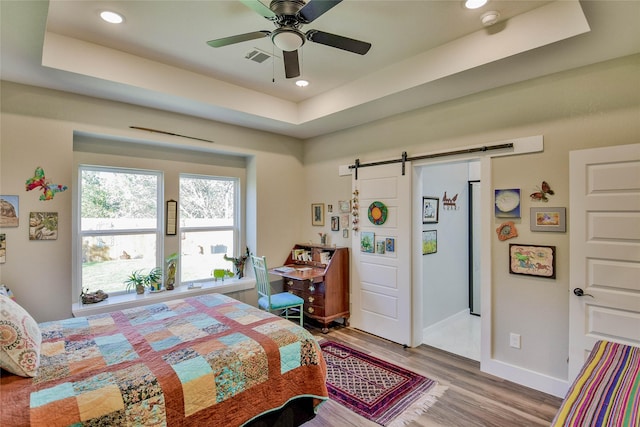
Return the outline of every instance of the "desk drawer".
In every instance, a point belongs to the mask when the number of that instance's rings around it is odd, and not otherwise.
[[[325,313],[325,309],[324,306],[314,304],[310,304],[305,301],[305,303],[303,307],[305,313],[313,316],[324,317]]]
[[[310,280],[300,280],[285,278],[284,281],[284,289],[287,291],[297,291],[294,293],[299,294],[299,292],[310,293],[320,293],[324,294],[324,282],[314,283]]]

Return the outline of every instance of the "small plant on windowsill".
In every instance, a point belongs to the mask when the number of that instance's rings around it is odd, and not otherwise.
[[[158,267],[154,267],[147,274],[143,273],[143,270],[137,270],[131,273],[124,282],[128,291],[135,289],[137,294],[144,294],[146,286],[153,290],[159,290],[158,284],[161,283],[162,275],[162,270]]]

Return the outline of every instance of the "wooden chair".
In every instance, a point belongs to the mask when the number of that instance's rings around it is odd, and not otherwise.
[[[255,274],[256,284],[258,295],[258,306],[262,309],[270,312],[279,311],[281,315],[290,320],[299,320],[300,326],[303,326],[303,306],[304,300],[297,296],[288,292],[284,292],[273,294],[271,292],[271,286],[269,278],[269,274],[266,261],[266,257],[259,257],[250,255]],[[291,310],[295,313],[297,309],[297,314],[290,313]]]

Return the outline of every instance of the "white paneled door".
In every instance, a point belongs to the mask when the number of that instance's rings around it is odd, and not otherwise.
[[[359,168],[352,181],[354,190],[358,189],[359,207],[358,226],[359,230],[352,232],[351,326],[403,345],[411,345],[411,190],[411,167],[408,161],[405,165],[406,174],[402,176],[402,163]],[[369,219],[369,206],[375,202],[380,202],[386,207],[387,213],[385,222],[377,225]],[[371,236],[372,232],[373,240],[366,239],[363,246],[363,236]]]
[[[605,339],[640,346],[640,144],[575,151],[570,153],[570,274],[570,315],[569,382],[575,378],[597,339]]]

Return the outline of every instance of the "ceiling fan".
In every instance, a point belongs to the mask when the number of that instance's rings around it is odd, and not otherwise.
[[[371,47],[370,43],[365,42],[313,29],[304,32],[300,31],[303,25],[309,24],[342,1],[343,0],[310,0],[306,3],[302,0],[271,0],[269,8],[258,0],[239,0],[248,7],[274,23],[276,29],[272,31],[263,30],[207,41],[208,46],[216,48],[242,42],[266,37],[270,37],[274,45],[283,51],[285,72],[286,78],[292,78],[300,76],[299,62],[297,49],[301,47],[307,40],[362,55],[366,54]]]

